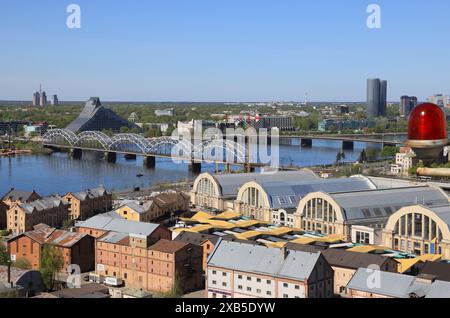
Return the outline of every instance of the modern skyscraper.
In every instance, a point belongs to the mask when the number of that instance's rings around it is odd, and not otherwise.
[[[379,112],[379,116],[384,117],[388,116],[387,115],[387,81],[385,80],[381,80],[380,83],[380,101]]]
[[[58,96],[57,95],[53,95],[51,99],[51,104],[55,106],[59,104]]]
[[[368,118],[372,118],[376,117],[385,116],[387,115],[387,81],[378,79],[367,79],[367,114]]]
[[[41,107],[45,107],[47,104],[47,96],[45,91],[43,91],[40,95],[40,105]]]
[[[401,116],[406,117],[408,117],[412,110],[417,106],[418,102],[418,101],[417,97],[413,96],[403,96],[401,97],[400,108],[400,112]]]
[[[32,101],[32,105],[35,106],[39,106],[40,104],[40,94],[39,92],[35,92],[33,95]]]

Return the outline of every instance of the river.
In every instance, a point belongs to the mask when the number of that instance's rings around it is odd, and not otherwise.
[[[7,158],[8,157],[0,157],[0,196],[7,192],[10,188],[14,188],[28,191],[35,190],[41,195],[64,194],[70,191],[74,192],[103,185],[109,190],[117,190],[132,189],[136,187],[146,188],[159,183],[165,183],[189,180],[193,180],[196,176],[188,172],[187,164],[175,164],[169,159],[157,159],[155,171],[144,168],[143,161],[141,157],[129,162],[119,155],[115,164],[108,163],[95,153],[83,153],[83,158],[79,160],[69,158],[67,153],[55,153],[51,155],[30,155]],[[280,145],[280,161],[282,166],[293,165],[303,167],[332,164],[336,159],[336,155],[341,148],[341,142],[333,141],[315,140],[312,148],[301,148],[295,141],[293,145]],[[354,149],[345,151],[347,163],[357,161],[361,152],[367,145],[363,143],[355,143]],[[216,164],[202,164],[202,171],[208,171],[215,172]],[[381,146],[369,145],[379,150]],[[136,176],[143,173],[143,177]],[[219,170],[224,168],[220,165]]]

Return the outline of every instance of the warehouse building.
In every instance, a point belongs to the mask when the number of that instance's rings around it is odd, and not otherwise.
[[[418,255],[429,254],[440,254],[445,259],[450,260],[450,232],[449,228],[450,220],[450,204],[434,205],[429,205],[425,204],[420,200],[422,204],[418,204],[404,207],[391,215],[383,232],[383,244],[398,250]]]
[[[421,202],[428,206],[437,206],[449,203],[448,196],[441,189],[428,186],[413,187],[371,190],[329,193],[321,191],[308,194],[301,200],[294,216],[294,226],[303,230],[327,235],[334,234],[342,235],[347,241],[351,241],[352,236],[358,239],[356,243],[376,244],[372,241],[378,231],[380,233],[390,216],[403,207]],[[352,233],[353,229],[356,233]]]
[[[247,217],[267,222],[271,222],[278,225],[294,227],[294,213],[298,206],[301,199],[306,195],[312,192],[321,191],[330,192],[367,190],[376,189],[375,184],[365,177],[356,176],[356,177],[336,179],[330,179],[304,180],[298,179],[293,181],[287,180],[277,180],[251,181],[244,184],[240,189],[237,195],[235,203],[235,211],[242,214]]]
[[[198,176],[194,183],[193,189],[191,193],[191,203],[195,206],[203,208],[221,211],[234,208],[234,202],[241,187],[248,182],[253,181],[262,183],[272,181],[286,182],[297,181],[311,181],[320,179],[311,170],[296,171],[269,173],[228,174],[224,175],[207,173],[204,173]]]

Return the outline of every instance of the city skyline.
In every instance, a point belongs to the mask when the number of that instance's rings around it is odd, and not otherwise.
[[[106,101],[166,101],[231,102],[285,100],[303,101],[306,92],[312,101],[365,101],[367,78],[383,77],[390,83],[388,101],[398,101],[402,95],[416,95],[421,101],[436,93],[449,94],[450,68],[446,60],[449,43],[442,40],[438,49],[425,45],[445,37],[449,24],[445,14],[450,8],[448,1],[435,1],[434,6],[427,6],[425,2],[410,3],[406,1],[377,1],[381,8],[381,29],[369,29],[366,24],[368,2],[356,1],[351,4],[323,0],[312,3],[289,1],[280,6],[266,1],[249,1],[244,4],[234,1],[213,4],[203,1],[187,4],[177,1],[153,1],[125,7],[118,3],[78,1],[81,11],[81,29],[67,29],[67,4],[48,0],[35,3],[20,1],[4,1],[0,13],[0,38],[9,45],[0,64],[5,76],[0,79],[0,100],[29,100],[30,93],[42,82],[49,91],[58,91],[61,100],[85,100],[92,96],[100,96]],[[425,15],[434,25],[428,25],[422,22]],[[417,44],[404,49],[404,41]],[[398,15],[408,15],[408,20],[398,19]],[[34,15],[42,17],[37,22]],[[57,49],[47,50],[54,45]]]

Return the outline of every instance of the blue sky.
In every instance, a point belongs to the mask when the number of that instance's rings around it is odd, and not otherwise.
[[[226,101],[303,100],[306,91],[314,101],[365,101],[367,77],[380,77],[389,81],[389,100],[398,100],[402,94],[418,95],[421,100],[434,93],[450,93],[450,1],[446,0],[233,0],[38,0],[0,0],[0,99],[29,100],[41,82],[49,94],[58,93],[61,100],[85,100],[92,96],[99,96],[104,100],[133,101]],[[80,4],[82,12],[82,28],[77,31],[66,28],[66,7],[72,3]],[[372,3],[380,4],[382,11],[382,28],[378,30],[368,29],[366,7]]]

